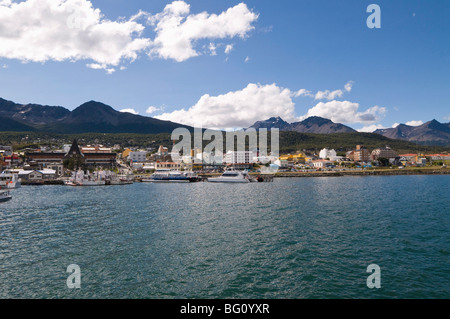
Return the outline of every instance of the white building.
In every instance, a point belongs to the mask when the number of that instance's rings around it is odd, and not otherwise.
[[[312,163],[314,167],[315,168],[320,169],[333,167],[333,163],[331,161],[323,160],[313,160]]]
[[[140,162],[145,162],[146,160],[147,153],[145,152],[130,152],[129,155],[129,161],[130,159],[133,163]]]
[[[230,164],[248,164],[253,163],[253,159],[255,155],[252,151],[228,151],[225,156],[225,160],[224,158],[225,163]]]
[[[319,156],[322,159],[328,159],[332,160],[336,158],[337,156],[336,150],[332,149],[325,148],[320,151]]]

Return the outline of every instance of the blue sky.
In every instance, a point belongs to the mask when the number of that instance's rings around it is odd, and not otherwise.
[[[65,0],[32,0],[22,1],[0,0],[0,97],[20,103],[34,103],[63,106],[72,109],[89,100],[100,101],[118,109],[189,124],[201,124],[207,127],[240,127],[277,115],[291,122],[313,115],[323,116],[358,129],[369,131],[379,127],[391,127],[396,123],[418,124],[434,119],[443,122],[450,122],[450,2],[445,0],[425,1],[365,1],[361,0],[271,1],[266,0],[226,1],[187,0],[183,1]],[[365,11],[372,2],[381,8],[381,29],[369,29],[365,23],[370,14]]]

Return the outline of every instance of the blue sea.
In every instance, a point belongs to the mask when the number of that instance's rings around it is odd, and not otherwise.
[[[211,183],[169,184],[136,183],[132,185],[76,188],[63,186],[25,186],[12,192],[13,200],[0,204],[0,298],[60,298],[219,299],[237,298],[254,299],[355,298],[450,298],[450,176],[425,176],[391,176],[308,178],[275,178],[274,183],[222,184]],[[67,266],[77,264],[81,271],[81,289],[69,289]],[[368,288],[367,279],[371,274],[366,269],[374,263],[380,267],[381,288]]]

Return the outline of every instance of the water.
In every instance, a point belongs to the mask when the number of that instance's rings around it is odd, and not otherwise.
[[[368,177],[294,178],[275,179],[274,183],[228,184],[197,183],[193,184],[139,184],[90,188],[75,188],[60,186],[24,187],[14,191],[12,201],[0,204],[0,298],[269,298],[273,299],[326,298],[450,298],[450,241],[449,234],[450,176],[374,176]],[[371,263],[381,266],[381,289],[367,288],[367,268]],[[72,263],[81,267],[81,289],[67,289],[67,269]]]

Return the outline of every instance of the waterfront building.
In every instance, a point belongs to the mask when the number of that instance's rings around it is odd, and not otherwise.
[[[181,163],[171,162],[156,162],[155,169],[157,170],[162,169],[166,169],[179,170],[182,168],[182,164]]]
[[[21,178],[23,182],[36,182],[54,180],[56,179],[56,171],[48,169],[44,169],[42,170],[20,170],[18,173],[19,178]]]
[[[314,168],[319,169],[332,168],[334,166],[333,163],[333,162],[326,160],[322,159],[320,160],[313,160],[312,163],[314,167]]]
[[[226,154],[224,159],[225,163],[230,164],[248,164],[253,163],[254,153],[255,152],[249,151],[228,151]]]
[[[130,152],[128,158],[128,159],[134,163],[137,162],[145,162],[147,158],[147,152],[142,152],[143,151],[139,152]]]
[[[369,162],[371,153],[370,152],[367,148],[362,145],[357,145],[355,150],[348,152],[347,151],[346,157],[356,162]]]
[[[389,147],[385,146],[387,147],[382,148],[378,148],[372,151],[371,156],[371,160],[378,160],[379,158],[394,159],[398,157],[398,154]]]
[[[91,146],[80,149],[76,140],[75,140],[67,153],[61,152],[30,152],[26,153],[27,161],[45,165],[54,164],[62,164],[64,160],[71,159],[82,165],[93,166],[114,167],[116,164],[116,153],[111,152],[111,149],[100,146]]]

